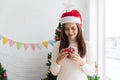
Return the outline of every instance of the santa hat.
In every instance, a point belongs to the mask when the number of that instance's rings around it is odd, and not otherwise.
[[[63,13],[61,17],[60,22],[61,24],[68,23],[77,23],[82,24],[82,19],[81,15],[79,11],[74,9],[75,10],[72,10],[68,12]]]

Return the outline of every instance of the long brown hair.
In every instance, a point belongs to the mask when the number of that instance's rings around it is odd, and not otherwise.
[[[80,24],[76,24],[78,28],[78,33],[76,37],[76,39],[78,50],[79,55],[83,58],[85,56],[86,52],[86,44],[84,39],[83,34],[81,27],[81,25]],[[59,53],[63,48],[67,48],[69,46],[69,42],[68,38],[65,33],[65,24],[63,24],[61,28],[60,40]]]

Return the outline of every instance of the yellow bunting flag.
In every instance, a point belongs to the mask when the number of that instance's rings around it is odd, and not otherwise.
[[[2,40],[3,44],[5,44],[10,40],[8,38],[4,37],[3,38],[3,42]]]
[[[20,49],[22,47],[22,43],[20,42],[15,43],[17,44],[17,48]]]
[[[48,47],[48,41],[44,41],[43,44],[47,49]]]

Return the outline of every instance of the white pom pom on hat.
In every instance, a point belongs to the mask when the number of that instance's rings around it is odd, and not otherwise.
[[[68,23],[77,23],[82,24],[82,17],[79,11],[74,9],[68,12],[64,12],[61,17],[60,22],[61,24]]]

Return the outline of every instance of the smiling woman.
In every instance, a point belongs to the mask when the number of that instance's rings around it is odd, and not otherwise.
[[[0,57],[1,62],[6,69],[8,77],[8,80],[38,80],[43,77],[45,76],[47,68],[46,69],[45,64],[47,60],[47,53],[52,50],[51,49],[52,46],[51,45],[48,49],[44,48],[35,50],[33,50],[29,46],[27,50],[24,50],[24,48],[20,48],[19,50],[15,47],[11,47],[10,48],[9,43],[3,46],[2,42],[6,39],[4,38],[3,37],[3,36],[8,38],[17,42],[28,43],[40,43],[43,41],[52,39],[54,36],[54,31],[58,23],[60,13],[61,14],[64,10],[65,12],[64,5],[69,1],[67,0],[54,0],[50,1],[46,0],[17,0],[19,1],[13,0],[0,0],[0,37],[2,34],[2,38],[0,40]],[[88,4],[87,0],[83,0],[77,1],[79,0],[74,0],[72,4],[74,5],[73,7],[80,10],[83,15],[85,23],[89,20],[85,17],[88,17],[88,12],[84,9],[88,9]],[[82,25],[86,26],[87,23]]]

